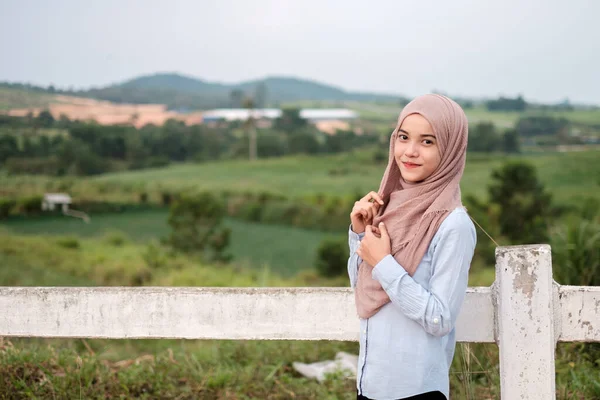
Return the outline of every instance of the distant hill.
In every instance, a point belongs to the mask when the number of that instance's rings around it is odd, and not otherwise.
[[[222,107],[238,107],[231,95],[233,91],[240,90],[247,96],[251,96],[264,100],[265,104],[256,104],[256,106],[277,105],[284,102],[308,100],[317,101],[377,101],[398,103],[403,98],[402,96],[349,92],[337,87],[309,80],[287,77],[272,77],[233,84],[226,84],[211,82],[174,73],[161,73],[157,74],[142,76],[123,82],[104,87],[74,92],[54,90],[50,93],[57,93],[87,97],[121,103],[131,103],[146,104],[155,103],[166,104],[170,109],[185,110],[202,109]],[[37,91],[46,89],[38,87],[28,87]]]

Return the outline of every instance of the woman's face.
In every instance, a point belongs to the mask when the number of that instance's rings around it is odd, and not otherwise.
[[[416,183],[424,180],[434,172],[440,163],[441,157],[437,139],[430,124],[424,117],[419,114],[412,114],[404,119],[398,133],[394,147],[394,156],[403,178],[406,182]]]

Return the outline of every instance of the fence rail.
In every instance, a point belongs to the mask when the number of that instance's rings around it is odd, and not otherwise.
[[[270,340],[275,339],[300,340],[358,340],[359,330],[352,290],[348,288],[278,288],[88,287],[0,287],[0,336],[15,337],[147,338]],[[600,342],[600,287],[562,286],[553,281],[549,245],[500,247],[496,252],[496,280],[492,286],[468,288],[466,299],[456,324],[457,340],[463,342],[496,342],[500,351],[501,396],[507,399],[547,399],[555,397],[554,354],[557,341],[575,341]]]

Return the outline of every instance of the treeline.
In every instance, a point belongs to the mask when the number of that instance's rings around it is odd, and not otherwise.
[[[91,175],[114,171],[161,167],[173,162],[200,162],[223,159],[248,159],[250,154],[250,132],[256,132],[256,153],[259,158],[275,157],[301,153],[308,154],[336,153],[378,143],[385,143],[376,156],[382,161],[387,160],[387,139],[371,134],[356,135],[353,131],[339,131],[333,135],[324,134],[300,117],[298,109],[288,109],[268,128],[257,128],[258,121],[219,123],[214,126],[201,125],[187,126],[178,120],[169,120],[163,126],[148,125],[138,129],[129,125],[104,126],[89,122],[72,121],[63,115],[56,121],[50,112],[42,111],[36,116],[16,117],[0,115],[0,167],[13,174],[40,174],[56,176],[72,175],[79,176]],[[490,122],[480,122],[469,126],[468,150],[474,152],[519,153],[523,142],[533,145],[581,144],[583,139],[571,134],[575,127],[568,119],[545,116],[529,116],[520,118],[512,129],[502,130]]]
[[[554,104],[535,104],[527,103],[523,97],[520,95],[515,98],[509,98],[501,96],[497,99],[488,100],[484,103],[488,111],[511,111],[522,112],[528,109],[533,109],[547,111],[572,111],[576,108],[567,100]]]
[[[258,157],[271,157],[302,153],[309,154],[341,152],[376,142],[377,138],[371,135],[357,135],[350,131],[339,132],[335,135],[325,135],[301,119],[284,119],[277,121],[272,128],[257,129],[253,126],[237,123],[213,127],[202,125],[187,126],[178,120],[169,120],[163,126],[147,125],[139,129],[126,125],[105,126],[87,122],[69,121],[65,116],[56,122],[49,112],[42,112],[36,117],[13,117],[0,115],[0,165],[10,173],[19,174],[41,174],[58,176],[69,175],[90,175],[113,171],[165,166],[172,162],[199,162],[221,159],[248,158],[249,148],[248,129],[255,129],[257,133],[256,148]]]

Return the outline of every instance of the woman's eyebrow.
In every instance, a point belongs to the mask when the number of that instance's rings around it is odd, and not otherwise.
[[[420,137],[422,138],[426,137],[430,137],[436,139],[436,136],[432,134],[421,134]],[[409,132],[405,131],[405,130],[400,128],[399,131],[407,135],[410,135]]]

